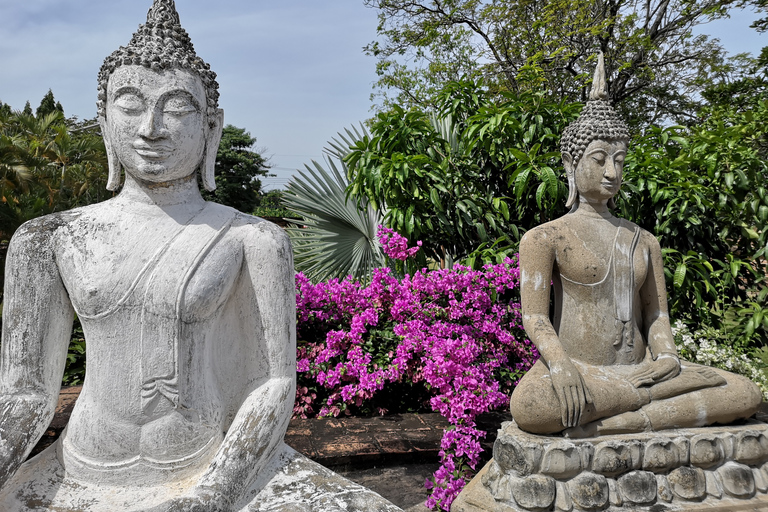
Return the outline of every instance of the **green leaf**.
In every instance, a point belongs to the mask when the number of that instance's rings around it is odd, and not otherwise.
[[[674,278],[673,283],[675,288],[679,288],[682,287],[684,281],[686,276],[687,269],[687,265],[684,263],[680,263],[677,267],[674,273]]]

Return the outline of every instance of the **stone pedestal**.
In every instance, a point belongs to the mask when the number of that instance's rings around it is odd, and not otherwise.
[[[576,511],[586,510],[621,511],[739,511],[768,510],[768,424],[752,420],[739,426],[695,428],[579,439],[533,435],[520,430],[514,422],[505,422],[494,445],[493,458],[462,492],[451,508],[451,512]]]

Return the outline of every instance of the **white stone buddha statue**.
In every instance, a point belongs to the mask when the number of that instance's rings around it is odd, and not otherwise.
[[[181,26],[173,0],[157,0],[130,43],[107,58],[99,75],[99,117],[109,157],[109,189],[116,190],[125,179],[118,196],[105,202],[36,219],[23,225],[11,240],[7,261],[0,375],[0,510],[204,512],[266,510],[400,510],[375,494],[340,477],[297,454],[283,443],[295,396],[295,294],[291,247],[285,232],[269,222],[202,199],[197,176],[210,191],[215,187],[213,170],[223,122],[214,73],[196,54],[189,38]],[[80,318],[87,342],[87,373],[81,394],[61,439],[37,457],[24,462],[54,415],[74,313]]]

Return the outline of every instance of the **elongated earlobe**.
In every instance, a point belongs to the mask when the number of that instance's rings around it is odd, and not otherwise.
[[[565,207],[570,209],[576,205],[578,201],[578,194],[575,182],[575,170],[573,167],[573,161],[571,155],[566,152],[562,152],[562,159],[566,172],[569,190],[569,195]]]
[[[118,156],[111,144],[111,134],[108,132],[107,125],[105,118],[100,116],[99,118],[99,122],[106,150],[108,162],[108,181],[106,186],[107,190],[115,191],[121,186],[121,168]]]
[[[209,126],[206,136],[206,145],[202,163],[202,182],[205,189],[211,192],[216,189],[215,178],[215,164],[220,141],[222,136],[223,126],[223,109],[218,109],[213,126]]]

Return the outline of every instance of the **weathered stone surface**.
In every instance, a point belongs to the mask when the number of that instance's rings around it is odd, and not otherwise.
[[[541,447],[536,443],[526,442],[522,443],[511,436],[507,436],[502,434],[495,440],[493,451],[494,459],[503,471],[508,471],[520,476],[525,476],[534,472],[537,468],[542,452]]]
[[[99,120],[109,163],[108,189],[121,191],[110,200],[33,220],[19,228],[8,248],[3,314],[0,447],[0,511],[54,510],[58,512],[156,512],[224,509],[228,512],[284,510],[400,510],[376,495],[297,455],[283,443],[295,396],[295,279],[290,242],[285,232],[272,223],[202,199],[197,181],[213,191],[215,162],[223,127],[215,75],[196,53],[181,23],[173,0],[156,0],[132,40],[107,58],[99,75]],[[21,464],[46,428],[56,404],[75,312],[82,324],[88,347],[88,375],[61,439],[39,455]]]
[[[707,468],[721,464],[725,458],[724,448],[722,439],[712,434],[700,434],[691,439],[690,450],[690,463],[698,467]]]
[[[684,466],[673,470],[668,476],[668,480],[671,489],[674,494],[679,497],[688,500],[698,500],[704,497],[706,490],[706,479],[703,470],[697,467]]]
[[[609,491],[609,502],[612,506],[616,507],[620,507],[624,504],[624,500],[619,490],[618,482],[612,478],[608,478],[607,480]]]
[[[532,475],[524,478],[516,479],[512,483],[512,493],[515,500],[518,505],[528,510],[545,510],[550,508],[555,500],[555,479],[544,475]]]
[[[719,477],[716,472],[709,471],[705,471],[706,488],[707,494],[714,497],[718,499],[722,498],[723,494],[722,485]]]
[[[618,487],[624,499],[630,503],[637,504],[644,504],[653,502],[656,498],[657,494],[657,483],[654,473],[643,471],[633,471],[621,476],[618,480]]]
[[[639,443],[629,442],[608,442],[601,443],[596,447],[592,466],[592,470],[598,473],[608,476],[613,476],[622,474],[639,467]]]
[[[570,442],[564,441],[554,443],[546,448],[543,457],[540,471],[545,474],[560,479],[571,477],[579,473],[582,468],[582,457],[580,451],[576,445]]]
[[[753,475],[751,469],[747,466],[734,462],[728,462],[716,470],[720,477],[724,491],[732,496],[740,498],[748,498],[755,494],[755,484]]]
[[[768,424],[755,422],[737,426],[725,426],[619,435],[580,439],[570,439],[533,435],[520,430],[513,421],[505,424],[498,437],[515,440],[517,446],[530,445],[538,453],[543,454],[538,465],[538,474],[556,477],[556,488],[554,510],[579,510],[582,506],[571,496],[573,482],[585,474],[601,474],[596,469],[602,470],[608,489],[608,504],[617,511],[633,511],[640,507],[649,507],[656,503],[673,503],[677,508],[704,502],[708,507],[731,506],[734,499],[741,503],[752,498],[744,494],[744,484],[734,485],[731,493],[724,491],[720,470],[726,466],[747,467],[752,476],[755,496],[761,506],[768,498],[768,463],[749,466],[735,463],[732,459],[739,454],[743,458],[745,449],[768,431]],[[505,471],[492,460],[482,472],[482,484],[498,505],[514,502],[511,483],[521,480],[515,471]],[[697,466],[691,466],[687,452],[691,446],[704,447],[698,462],[711,465],[711,447],[722,447],[723,463],[704,469]],[[558,476],[574,470],[577,460],[581,470],[576,476]],[[748,478],[735,469],[734,478]],[[649,495],[655,486],[655,497],[649,501]],[[556,469],[546,475],[547,467]],[[743,452],[738,452],[741,441]]]
[[[655,438],[646,443],[643,458],[643,470],[652,471],[659,473],[668,471],[678,466],[681,458],[680,449],[671,439]]]
[[[559,512],[570,512],[573,508],[573,503],[570,496],[567,486],[564,482],[558,481],[556,483],[556,492],[555,509]]]
[[[768,481],[765,477],[763,473],[757,468],[751,468],[755,482],[756,491],[764,493],[768,491]]]
[[[672,492],[671,486],[666,475],[656,475],[657,487],[657,492],[659,499],[665,502],[670,502],[673,500],[674,496]]]
[[[587,510],[592,510],[602,508],[607,504],[609,496],[609,490],[606,478],[602,475],[585,472],[572,479],[567,483],[571,498],[577,507]]]
[[[756,430],[750,430],[737,434],[734,438],[734,460],[741,463],[749,465],[757,465],[765,462],[768,457],[768,439],[763,433]]]

